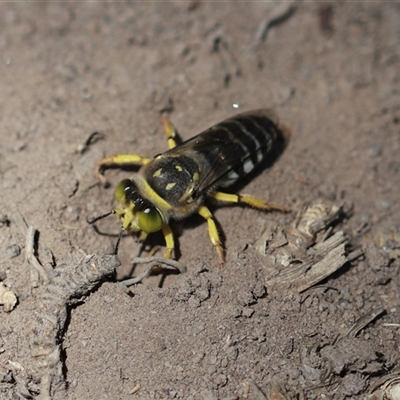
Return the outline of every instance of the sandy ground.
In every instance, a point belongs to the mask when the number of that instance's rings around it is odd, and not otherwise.
[[[389,398],[397,384],[382,385],[399,369],[400,233],[399,181],[400,159],[400,7],[398,3],[368,2],[295,3],[196,1],[192,2],[70,3],[2,3],[0,10],[0,275],[3,282],[0,327],[0,399],[344,399]],[[139,255],[142,246],[127,234],[121,241],[117,274],[110,274],[115,264],[84,258],[85,254],[112,254],[120,227],[116,216],[97,222],[97,233],[86,219],[113,209],[113,187],[130,172],[115,169],[105,172],[112,188],[104,188],[93,173],[97,160],[106,155],[130,152],[150,157],[167,149],[159,116],[165,110],[185,139],[237,112],[271,106],[292,129],[291,143],[276,163],[252,176],[238,189],[289,207],[292,213],[264,213],[244,207],[212,207],[224,235],[227,263],[221,268],[207,236],[206,224],[197,216],[174,225],[184,274],[154,275],[126,291],[117,281],[140,271],[131,267],[131,260]],[[288,281],[281,277],[303,265],[324,267],[335,246],[321,254],[317,248],[333,238],[343,241],[328,277],[299,288],[306,271]],[[299,233],[303,215],[306,227],[310,218],[324,219],[317,232]],[[141,253],[145,257],[151,244],[163,245],[162,237],[155,235]],[[103,134],[87,144],[93,131]],[[315,213],[303,214],[308,204]],[[14,307],[13,294],[19,299]]]

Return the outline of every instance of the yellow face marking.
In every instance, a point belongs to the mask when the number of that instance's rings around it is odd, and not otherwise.
[[[175,168],[180,172],[184,171],[183,170],[183,169],[180,165],[176,165]]]
[[[199,174],[200,173],[196,172],[194,173],[192,178],[194,182],[197,182],[199,179]]]
[[[154,172],[153,177],[158,177],[162,172],[162,168],[158,169],[158,170]]]
[[[166,186],[166,190],[170,190],[177,184],[175,183],[168,183]]]

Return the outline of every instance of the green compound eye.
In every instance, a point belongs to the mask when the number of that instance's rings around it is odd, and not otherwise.
[[[132,180],[128,179],[123,179],[117,186],[115,190],[115,198],[118,203],[123,204],[127,203],[127,201],[126,197],[127,191],[129,192],[132,187]]]
[[[161,215],[157,209],[149,207],[137,213],[138,225],[141,230],[147,233],[155,232],[160,230],[162,228],[163,222]]]

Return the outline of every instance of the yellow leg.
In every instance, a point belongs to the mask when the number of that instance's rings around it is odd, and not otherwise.
[[[126,165],[136,165],[134,164],[143,165],[150,163],[151,159],[137,155],[133,154],[121,154],[104,158],[99,161],[96,168],[96,174],[99,179],[103,184],[107,184],[107,181],[103,174],[104,169],[109,168],[114,166],[119,167]]]
[[[171,228],[167,225],[163,225],[162,230],[162,232],[164,236],[166,244],[166,252],[164,256],[166,258],[172,258],[172,253],[174,250],[175,246],[174,237]]]
[[[167,119],[169,118],[164,117],[162,123],[163,121],[163,126],[165,135],[167,136],[167,140],[168,148],[171,149],[177,146],[177,134],[175,129],[171,122]]]
[[[169,225],[163,225],[162,230],[162,232],[164,236],[166,244],[166,251],[163,258],[172,259],[172,254],[174,250],[175,245],[174,243],[174,239],[172,231]],[[151,274],[159,274],[163,272],[163,268],[159,266],[155,266],[152,270]],[[153,257],[155,254],[159,249],[157,246],[150,251],[149,256],[149,257]]]
[[[216,192],[211,195],[217,200],[223,202],[236,203],[240,203],[244,204],[249,205],[255,208],[266,211],[275,210],[288,213],[289,209],[279,205],[273,203],[269,203],[264,200],[253,197],[249,195],[243,194],[231,194],[220,192]]]
[[[201,206],[198,211],[198,214],[203,217],[207,221],[208,225],[208,231],[210,240],[212,244],[216,250],[220,260],[221,265],[225,262],[225,254],[223,246],[221,242],[217,227],[214,218],[212,214],[207,207]]]

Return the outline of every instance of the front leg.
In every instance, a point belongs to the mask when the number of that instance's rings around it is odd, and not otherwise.
[[[108,186],[108,182],[103,173],[105,169],[113,167],[122,167],[128,165],[144,165],[150,163],[151,159],[137,155],[133,154],[118,154],[120,155],[110,156],[102,159],[97,163],[96,170],[96,174],[99,179],[103,184],[104,186]]]
[[[172,254],[175,248],[175,245],[173,233],[169,225],[165,224],[164,224],[162,228],[162,233],[163,233],[166,244],[166,252],[164,256],[164,257],[169,259],[172,258]]]

